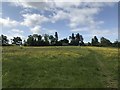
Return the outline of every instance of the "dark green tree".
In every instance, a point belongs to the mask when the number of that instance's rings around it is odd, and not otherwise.
[[[71,37],[70,35],[69,37],[70,41],[70,45],[77,45],[74,34],[73,32]]]
[[[83,36],[81,34],[80,36],[80,41],[79,39],[80,46],[83,46],[84,44],[83,40],[84,40]]]
[[[34,39],[32,35],[29,35],[27,40],[27,44],[30,46],[34,46]]]
[[[25,39],[23,42],[24,47],[25,46],[27,46],[27,41]]]
[[[14,37],[12,40],[12,44],[21,45],[22,43],[22,39],[19,37]]]
[[[45,43],[44,43],[47,47],[49,44],[49,36],[50,35],[46,34],[45,33],[44,38]]]
[[[59,33],[55,32],[55,38],[57,42],[58,40],[58,34]]]
[[[50,35],[49,37],[50,43],[50,45],[54,45],[56,41],[54,37],[52,36],[54,35]]]
[[[72,38],[71,36],[72,40],[75,40],[75,37],[73,32],[72,34]]]
[[[99,44],[98,40],[96,36],[94,36],[94,39],[93,37],[91,42],[92,46],[98,46]]]
[[[44,41],[42,40],[42,36],[40,35],[38,35],[38,40],[37,44],[38,46],[42,46]]]
[[[91,43],[89,41],[87,45],[90,46],[91,46]]]
[[[82,34],[81,36],[78,32],[75,37],[73,32],[72,35],[73,36],[69,36],[70,42],[71,40],[70,45],[75,45],[76,46],[80,45],[84,45],[83,39]]]
[[[79,45],[80,43],[79,44],[80,38],[79,32],[78,34],[77,32],[75,39],[76,45]]]
[[[114,41],[116,42],[112,43],[113,48],[114,47],[118,47],[119,42],[118,41]]]
[[[58,34],[59,33],[55,32],[55,44],[56,46],[59,45],[58,38]]]
[[[7,45],[8,45],[9,39],[8,41],[7,36],[1,35],[0,38],[0,45],[4,46]]]
[[[60,41],[63,46],[69,45],[69,41],[66,37],[65,39],[61,40]]]
[[[103,46],[112,46],[112,43],[110,42],[111,41],[103,37],[101,37],[100,42],[101,42],[100,45]]]

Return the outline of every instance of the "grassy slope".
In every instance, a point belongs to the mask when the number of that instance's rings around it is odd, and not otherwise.
[[[118,74],[117,76],[118,62],[117,56],[118,54],[118,50],[113,48],[108,48],[88,47],[81,47],[75,46],[77,47],[23,47],[21,50],[20,47],[3,47],[3,87],[8,87],[6,88],[12,87],[16,88],[19,87],[30,88],[34,88],[57,87],[77,87],[86,88],[84,87],[91,88],[89,87],[94,88],[113,87],[117,87],[117,80]]]

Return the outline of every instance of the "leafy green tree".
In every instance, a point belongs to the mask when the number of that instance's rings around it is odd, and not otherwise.
[[[75,40],[75,37],[73,32],[72,34],[72,38],[71,36],[72,40]]]
[[[79,45],[80,43],[79,44],[80,38],[79,32],[78,34],[77,32],[75,39],[76,45]]]
[[[42,40],[42,36],[40,35],[38,35],[38,41],[41,41]]]
[[[58,41],[58,34],[59,33],[55,32],[55,44],[53,44],[57,46],[61,43]]]
[[[27,44],[30,46],[41,46],[45,45],[45,41],[43,39],[42,41],[42,36],[37,34],[32,34],[34,35],[29,35],[27,40]]]
[[[32,35],[33,39],[33,44],[34,46],[38,46],[38,34],[34,34]]]
[[[117,39],[112,45],[114,47],[120,47],[120,43]]]
[[[79,39],[80,37],[79,42],[82,47],[84,44],[83,40],[84,40],[82,35],[79,35]]]
[[[37,41],[38,46],[44,45],[43,44],[44,40],[43,42],[42,37],[41,35],[38,35],[38,43]]]
[[[57,42],[58,40],[58,34],[59,33],[55,32],[55,38]]]
[[[8,45],[9,39],[8,41],[7,36],[1,35],[0,38],[0,45],[4,46],[7,45]]]
[[[91,46],[91,44],[92,43],[88,42],[88,46]]]
[[[70,45],[76,45],[77,44],[75,38],[74,33],[72,33],[72,36],[69,36],[70,41]]]
[[[46,34],[44,36],[45,45],[49,45],[49,36],[50,35]]]
[[[52,36],[54,35],[50,35],[49,37],[50,43],[50,45],[54,45],[56,41],[54,37]]]
[[[27,44],[30,46],[34,46],[34,39],[32,35],[29,35],[27,40]]]
[[[62,46],[63,45],[69,45],[69,40],[66,38],[62,40],[60,40]]]
[[[12,40],[12,44],[21,45],[22,43],[22,39],[19,37],[14,37]]]
[[[118,47],[119,43],[120,42],[116,41],[111,45],[114,47]]]
[[[92,46],[98,46],[99,44],[98,40],[96,36],[94,36],[94,39],[93,37],[91,42]]]
[[[73,32],[72,35],[73,36],[69,36],[70,42],[71,40],[70,45],[75,45],[76,46],[80,45],[84,45],[83,39],[82,34],[81,36],[78,32],[75,37]]]
[[[24,47],[25,46],[27,46],[27,41],[25,39],[23,42]]]
[[[103,37],[101,37],[100,42],[101,42],[100,45],[103,46],[111,46],[113,44],[110,42],[111,41]]]

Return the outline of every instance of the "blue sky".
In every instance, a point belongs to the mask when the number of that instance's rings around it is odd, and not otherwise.
[[[2,18],[0,18],[0,25],[3,25],[2,33],[5,35],[7,35],[10,40],[12,37],[19,36],[23,39],[26,39],[28,35],[33,34],[40,34],[42,35],[46,33],[50,35],[50,34],[53,35],[55,34],[53,33],[57,31],[59,35],[59,39],[67,38],[73,33],[80,33],[84,38],[84,42],[91,42],[91,38],[96,35],[98,38],[99,40],[102,36],[112,40],[110,41],[114,41],[119,38],[118,37],[118,3],[112,2],[111,3],[105,2],[88,2],[90,3],[83,2],[85,3],[77,2],[36,2],[38,3],[32,2],[21,2],[23,3],[17,2],[2,2]]]

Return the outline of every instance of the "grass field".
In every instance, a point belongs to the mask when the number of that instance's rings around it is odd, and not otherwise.
[[[3,88],[110,88],[108,87],[117,88],[118,86],[118,49],[116,48],[112,48],[92,47],[69,46],[53,47],[21,47],[23,48],[12,46],[14,47],[11,46],[7,47],[3,47],[2,57],[2,61],[3,67],[2,65],[3,75]]]

